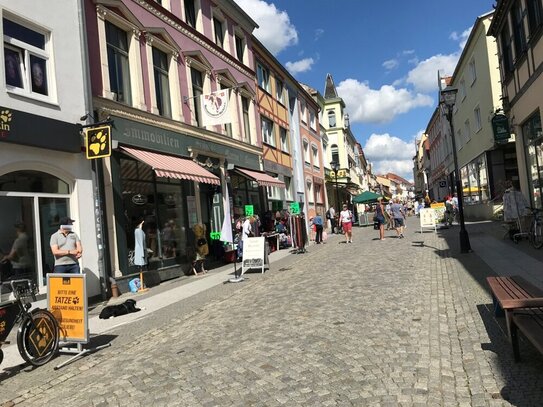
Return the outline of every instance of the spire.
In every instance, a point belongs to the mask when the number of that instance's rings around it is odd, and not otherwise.
[[[324,98],[327,99],[333,98],[337,98],[338,96],[336,88],[333,81],[332,76],[331,74],[327,74],[325,86]]]

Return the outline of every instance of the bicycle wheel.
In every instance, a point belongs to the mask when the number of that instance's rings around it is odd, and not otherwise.
[[[533,247],[537,249],[539,249],[543,247],[543,226],[539,221],[538,223],[537,221],[532,224],[530,234],[530,241]]]
[[[58,324],[54,316],[48,311],[44,309],[36,309],[31,312],[30,315],[26,316],[19,327],[17,337],[17,343],[19,352],[25,361],[35,366],[40,366],[51,360],[53,356],[57,353],[59,344],[59,331]]]

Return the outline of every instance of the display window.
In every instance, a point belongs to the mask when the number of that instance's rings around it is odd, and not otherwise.
[[[127,258],[129,271],[134,273],[136,266],[130,261],[135,245],[135,230],[142,219],[144,222],[142,228],[145,234],[145,243],[147,254],[147,269],[155,269],[185,263],[190,253],[187,253],[188,243],[187,226],[188,222],[187,207],[187,201],[194,194],[192,182],[167,178],[155,177],[151,167],[138,161],[128,158],[120,158],[121,170],[122,206],[124,216],[124,228],[126,236],[126,246],[122,251]]]
[[[53,271],[54,259],[50,247],[50,236],[59,229],[59,218],[70,216],[69,209],[70,189],[68,183],[50,174],[37,171],[17,171],[0,176],[0,212],[5,220],[0,225],[0,279],[4,281],[11,278],[29,278],[40,287],[46,286],[46,274]]]

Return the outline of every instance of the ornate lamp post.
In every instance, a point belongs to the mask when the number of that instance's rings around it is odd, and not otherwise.
[[[331,167],[334,172],[335,176],[335,181],[336,201],[336,211],[339,211],[340,207],[339,197],[338,180],[338,171],[340,167],[339,162],[333,160],[330,164]]]
[[[455,175],[455,184],[458,200],[458,209],[460,221],[460,230],[459,234],[460,240],[460,249],[462,253],[467,253],[472,251],[470,244],[469,237],[465,225],[463,207],[463,191],[461,185],[456,146],[452,116],[453,108],[455,104],[458,89],[448,86],[443,90],[441,92],[441,97],[444,108],[444,113],[450,125],[453,156]]]

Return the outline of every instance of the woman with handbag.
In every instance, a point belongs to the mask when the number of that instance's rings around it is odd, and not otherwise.
[[[378,198],[376,209],[374,222],[378,226],[379,234],[379,240],[384,240],[384,235],[385,213],[385,208],[383,204],[382,198]]]

